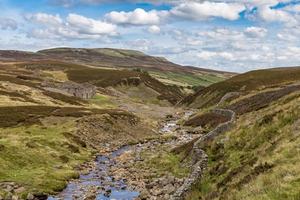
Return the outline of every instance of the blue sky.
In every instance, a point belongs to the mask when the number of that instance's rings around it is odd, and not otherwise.
[[[12,49],[34,51],[41,49],[64,46],[89,48],[108,47],[140,50],[151,55],[163,56],[174,62],[184,65],[190,65],[207,68],[240,72],[263,68],[300,65],[300,0],[212,0],[208,1],[198,0],[149,0],[145,1],[135,0],[30,0],[23,1],[17,0],[0,0],[0,49]]]

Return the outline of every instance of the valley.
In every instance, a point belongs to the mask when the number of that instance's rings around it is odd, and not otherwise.
[[[296,199],[300,197],[299,189],[299,113],[300,67],[259,70],[238,74],[177,65],[162,58],[149,56],[141,52],[117,49],[82,49],[58,48],[35,52],[0,51],[0,200],[20,199],[39,200],[81,199],[85,200],[104,199],[149,199],[154,200],[187,199]]]

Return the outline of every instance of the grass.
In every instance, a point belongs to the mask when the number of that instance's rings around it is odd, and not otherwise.
[[[225,78],[220,77],[213,74],[195,74],[179,72],[167,72],[153,71],[148,72],[154,77],[163,82],[167,84],[173,84],[181,86],[208,86],[214,83],[224,80]]]
[[[96,94],[93,98],[89,100],[90,103],[97,106],[97,107],[102,108],[115,108],[116,106],[111,100],[109,96],[100,94]]]
[[[7,181],[12,181],[24,186],[26,190],[24,194],[30,192],[35,194],[40,193],[52,194],[64,188],[68,179],[77,177],[79,175],[74,171],[74,167],[81,163],[90,159],[92,154],[90,150],[76,145],[63,135],[65,131],[74,131],[75,123],[72,119],[68,120],[61,120],[61,124],[43,126],[39,125],[34,125],[26,127],[22,126],[13,128],[0,128],[0,144],[4,147],[0,151],[0,161],[1,165],[0,172],[0,182]]]
[[[68,79],[66,73],[62,71],[57,70],[57,71],[44,70],[42,75],[46,77],[49,77],[57,81],[62,81],[60,82],[68,81]]]
[[[62,117],[81,117],[96,114],[104,114],[106,113],[112,116],[133,116],[132,114],[126,111],[119,110],[115,109],[89,109],[82,107],[67,107],[45,106],[13,106],[9,107],[0,107],[0,127],[11,127],[21,125],[30,125],[40,123],[40,119],[51,116]]]
[[[300,151],[299,147],[300,137],[299,120],[300,116],[299,95],[291,94],[277,101],[265,108],[247,113],[240,116],[234,129],[216,139],[208,146],[206,150],[209,156],[208,168],[203,179],[196,184],[187,199],[196,199],[200,198],[207,199],[245,199],[249,200],[264,199],[272,199],[270,200],[288,199],[295,200],[300,198]]]
[[[142,164],[145,166],[141,166],[139,167],[144,167],[149,168],[154,171],[155,171],[158,177],[160,177],[168,173],[169,173],[178,178],[182,178],[189,174],[189,168],[182,165],[182,160],[181,156],[174,153],[168,152],[156,152],[155,154],[151,153],[144,152],[141,157],[146,160],[146,162]]]

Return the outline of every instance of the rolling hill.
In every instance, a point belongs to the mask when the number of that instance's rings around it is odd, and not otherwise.
[[[36,52],[14,51],[4,50],[0,51],[0,61],[5,62],[30,62],[35,61],[39,62],[44,61],[59,61],[76,64],[85,65],[91,67],[96,67],[118,69],[140,69],[148,72],[156,78],[168,85],[176,85],[184,87],[191,86],[200,86],[198,85],[207,86],[235,75],[234,73],[223,72],[192,67],[175,64],[161,57],[150,56],[138,51],[131,50],[104,48],[89,49],[81,48],[55,48],[53,49],[47,49]]]

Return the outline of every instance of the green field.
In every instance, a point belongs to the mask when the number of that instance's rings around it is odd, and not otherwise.
[[[153,71],[148,72],[154,77],[163,82],[167,84],[173,84],[181,86],[208,86],[214,83],[221,81],[226,79],[222,77],[212,74],[192,74],[177,72],[169,72]]]

